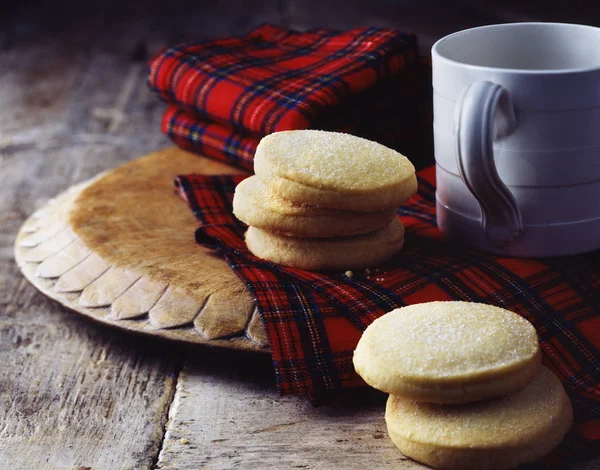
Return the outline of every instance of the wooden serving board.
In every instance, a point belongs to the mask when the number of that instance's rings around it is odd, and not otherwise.
[[[255,351],[269,351],[262,322],[247,290],[222,259],[194,242],[194,232],[198,224],[186,204],[174,192],[173,180],[176,175],[192,173],[219,174],[240,172],[227,166],[175,148],[169,148],[140,158],[69,189],[29,217],[20,229],[15,244],[15,257],[19,267],[27,279],[43,293],[71,309],[97,321],[124,329],[157,336],[171,340]]]

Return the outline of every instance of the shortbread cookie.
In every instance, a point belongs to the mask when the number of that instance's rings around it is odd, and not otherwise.
[[[323,238],[305,238],[285,236],[262,230],[251,226],[246,233],[246,243],[250,251],[256,256],[282,265],[309,270],[338,270],[370,268],[383,263],[391,258],[401,250],[404,240],[404,228],[398,218],[394,218],[385,228],[368,234],[349,237]]]
[[[417,191],[417,183],[414,166],[405,156],[378,143],[347,134],[314,130],[279,131],[261,139],[255,154],[254,163],[255,173],[270,189],[283,198],[323,207],[364,212],[379,211],[402,205]]]
[[[357,371],[369,385],[386,392],[415,400],[439,403],[465,403],[503,395],[522,389],[538,372],[541,364],[541,354],[536,330],[527,320],[517,314],[501,308],[485,304],[455,301],[416,304],[394,310],[374,321],[364,332],[354,353],[354,364]]]
[[[514,468],[524,463],[534,462],[547,454],[560,443],[572,424],[573,413],[570,401],[557,377],[548,368],[542,367],[540,372],[525,389],[507,396],[477,403],[457,405],[441,405],[418,402],[390,395],[388,400],[385,417],[390,438],[402,453],[413,459],[438,469],[455,470],[505,470]]]
[[[298,203],[281,198],[270,191],[255,175],[241,182],[236,188],[233,201],[233,211],[237,218],[249,225],[269,231],[300,237],[329,237],[348,236],[372,232],[387,226],[394,217],[396,213],[395,209],[373,212],[359,212],[328,209]]]

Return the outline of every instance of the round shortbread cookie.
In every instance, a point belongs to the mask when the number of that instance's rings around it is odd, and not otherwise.
[[[331,237],[348,236],[369,233],[387,226],[395,216],[395,209],[373,212],[357,212],[323,208],[298,203],[280,198],[267,188],[256,176],[252,176],[239,183],[235,191],[233,202],[233,211],[236,217],[247,224],[264,230],[281,233],[287,235],[303,237]]]
[[[503,395],[521,389],[538,373],[541,363],[541,353],[535,329],[527,320],[517,314],[501,308],[485,304],[455,301],[422,303],[400,308],[383,315],[368,326],[358,343],[353,359],[356,370],[368,384],[383,391],[415,400],[437,403],[465,403]]]
[[[314,130],[294,130],[274,133],[262,138],[255,153],[254,168],[256,175],[277,194],[286,199],[323,207],[364,212],[377,211],[398,207],[408,200],[418,189],[414,166],[405,156],[378,143],[347,134]]]
[[[395,217],[385,228],[368,234],[349,237],[323,238],[305,238],[285,236],[262,230],[251,226],[246,233],[246,243],[250,251],[257,257],[286,266],[310,270],[341,270],[370,268],[381,264],[390,259],[401,250],[404,240],[404,228],[399,219]]]
[[[570,428],[573,418],[572,406],[559,380],[549,369],[542,367],[541,371],[526,388],[514,394],[482,402],[458,405],[441,405],[418,402],[390,395],[387,404],[385,417],[390,438],[402,453],[413,459],[438,469],[453,470],[507,470],[542,458],[558,445]]]

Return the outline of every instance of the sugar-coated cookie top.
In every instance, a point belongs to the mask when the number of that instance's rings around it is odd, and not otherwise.
[[[348,134],[315,130],[296,130],[277,132],[266,136],[259,143],[255,156],[255,161],[264,159],[275,175],[309,186],[340,191],[353,191],[370,190],[397,185],[414,174],[415,170],[411,162],[403,155],[378,143]]]
[[[557,417],[565,412],[565,408],[570,406],[561,383],[549,369],[542,367],[540,372],[529,385],[519,392],[491,400],[457,406],[453,406],[422,403],[391,396],[386,409],[386,419],[390,428],[402,435],[410,434],[410,439],[417,442],[450,446],[475,448],[498,447],[526,441],[532,438],[538,438],[558,423]]]
[[[515,313],[491,305],[457,301],[453,302],[432,302],[413,305],[394,310],[374,321],[366,330],[361,338],[355,354],[362,354],[363,364],[366,357],[375,368],[386,371],[387,379],[414,379],[422,382],[471,378],[516,367],[532,358],[538,353],[539,347],[536,331],[528,321]]]

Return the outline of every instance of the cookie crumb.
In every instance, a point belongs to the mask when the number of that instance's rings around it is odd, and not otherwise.
[[[181,444],[186,445],[190,444],[190,441],[186,438],[181,438],[180,441]]]
[[[351,270],[347,270],[344,274],[346,277],[351,278],[353,277],[353,272]]]

